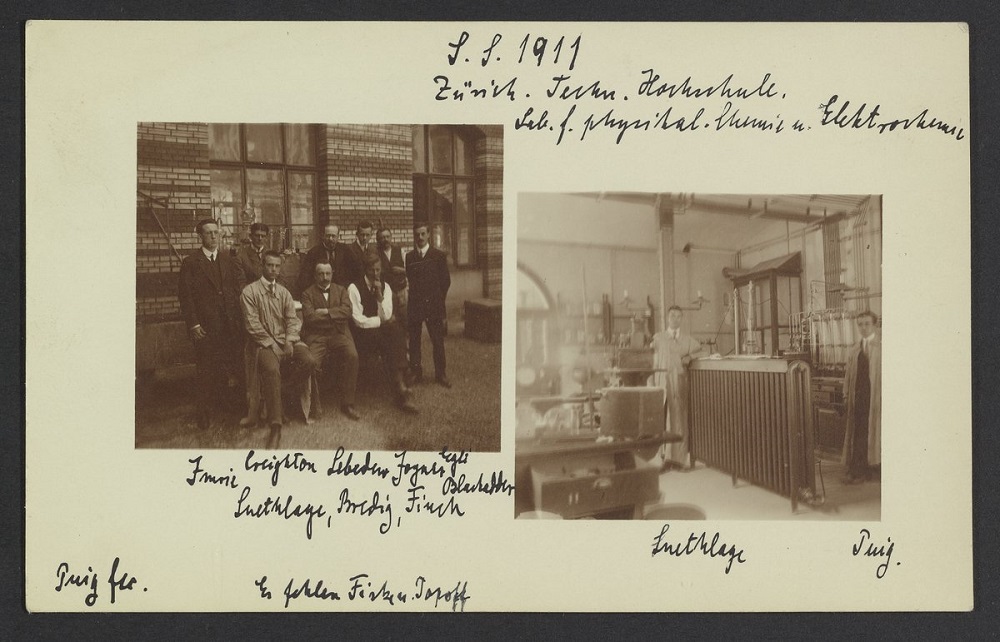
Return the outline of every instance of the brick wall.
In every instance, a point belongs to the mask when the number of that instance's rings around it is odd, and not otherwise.
[[[193,227],[198,220],[212,216],[207,123],[139,123],[137,134],[137,163],[136,314],[138,323],[179,320],[179,308],[176,293],[180,259],[200,246]],[[331,221],[340,225],[342,241],[351,242],[358,221],[369,218],[377,227],[380,221],[395,231],[397,244],[412,245],[413,197],[412,174],[412,125],[358,125],[330,124],[321,126],[318,144],[317,228]],[[477,245],[483,274],[483,296],[499,300],[502,291],[503,193],[503,126],[490,125],[477,128],[484,134],[475,147]]]
[[[408,238],[413,218],[412,187],[412,127],[408,125],[337,125],[326,125],[319,145],[319,224],[335,223],[340,226],[341,239],[346,242],[354,240],[357,223],[366,219],[371,220],[377,228],[380,222],[394,230],[397,243]]]
[[[179,307],[176,290],[180,262],[174,250],[182,257],[198,247],[199,242],[193,228],[196,222],[211,215],[211,203],[207,125],[199,123],[139,123],[137,134],[137,170],[136,307],[137,323],[179,319]]]

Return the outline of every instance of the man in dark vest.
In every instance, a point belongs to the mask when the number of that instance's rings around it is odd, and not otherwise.
[[[375,355],[380,357],[397,406],[405,412],[416,414],[417,410],[410,401],[411,394],[404,381],[404,373],[406,368],[404,335],[399,323],[393,317],[392,289],[381,281],[381,260],[373,253],[367,253],[366,258],[366,269],[363,277],[348,287],[348,296],[351,301],[355,343],[360,357]]]
[[[214,219],[204,219],[197,224],[196,229],[202,245],[182,261],[178,282],[178,297],[184,322],[193,342],[197,372],[197,426],[203,430],[210,428],[214,408],[227,397],[237,385],[243,334],[239,297],[244,284],[237,266],[229,252],[220,248],[221,230]]]
[[[432,345],[436,382],[449,389],[451,385],[446,375],[444,341],[446,316],[445,299],[451,283],[446,254],[430,245],[428,227],[426,223],[419,223],[414,226],[415,249],[406,255],[406,270],[409,286],[408,308],[409,350],[410,369],[415,382],[422,380],[422,367],[421,342],[422,326],[426,324]]]
[[[346,289],[332,282],[332,267],[324,262],[316,265],[314,284],[303,292],[301,298],[304,326],[302,335],[304,341],[309,348],[318,367],[322,368],[327,358],[331,362],[334,378],[334,383],[340,403],[341,412],[351,420],[357,420],[359,416],[354,409],[358,364],[358,356],[349,325],[352,314],[351,302]]]
[[[393,235],[391,230],[387,228],[380,228],[376,236],[383,280],[390,286],[393,294],[393,315],[398,321],[402,328],[407,328],[407,282],[406,271],[402,249],[393,245],[392,240]]]

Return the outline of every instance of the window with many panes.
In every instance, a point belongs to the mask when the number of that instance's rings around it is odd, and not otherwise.
[[[414,222],[428,222],[432,245],[448,253],[449,262],[459,266],[470,266],[476,263],[475,221],[474,137],[469,129],[447,126],[414,126],[413,131],[413,188]]]
[[[269,246],[274,249],[308,249],[314,242],[317,176],[316,167],[316,140],[315,127],[307,124],[245,124],[211,123],[209,129],[212,211],[215,218],[221,221],[224,231],[233,234],[233,244],[246,238],[250,224],[257,222],[266,223],[270,229]]]

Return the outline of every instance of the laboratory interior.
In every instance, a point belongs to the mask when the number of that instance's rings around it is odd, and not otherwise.
[[[595,192],[591,193],[521,193],[517,203],[517,274],[515,516],[521,519],[879,520],[881,515],[881,199],[880,195],[734,194]]]

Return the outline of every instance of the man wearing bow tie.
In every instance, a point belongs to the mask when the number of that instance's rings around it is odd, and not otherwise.
[[[403,380],[406,366],[405,339],[402,328],[393,315],[392,288],[381,281],[381,261],[375,252],[368,252],[365,257],[365,276],[348,287],[348,295],[351,303],[355,342],[359,353],[363,355],[377,354],[381,359],[387,378],[391,386],[397,407],[408,413],[416,413],[417,409],[410,402],[410,391]]]
[[[178,281],[178,295],[182,316],[193,343],[197,370],[196,416],[199,429],[204,430],[210,428],[212,412],[227,396],[227,384],[235,390],[239,368],[242,332],[239,298],[243,284],[238,267],[228,252],[220,248],[221,230],[214,219],[204,219],[197,224],[196,230],[201,240],[201,246],[182,261]]]
[[[249,339],[246,350],[248,400],[250,411],[243,424],[255,424],[260,413],[259,400],[266,404],[268,423],[271,429],[268,447],[278,448],[283,421],[282,378],[301,395],[316,365],[307,346],[300,341],[301,322],[296,314],[295,305],[290,292],[276,280],[281,270],[282,254],[267,249],[264,253],[264,272],[262,278],[246,286],[240,297]]]
[[[856,322],[861,338],[852,348],[848,356],[845,378],[845,392],[847,425],[844,454],[848,468],[843,483],[854,484],[864,482],[879,473],[881,448],[881,342],[876,328],[878,320],[874,313],[866,311],[857,315]]]
[[[652,342],[654,349],[654,367],[658,370],[653,376],[654,384],[665,389],[666,421],[667,431],[683,435],[683,441],[673,443],[665,454],[664,468],[674,467],[686,470],[689,466],[688,397],[688,379],[687,368],[692,359],[708,354],[700,343],[681,330],[681,324],[683,313],[680,307],[673,305],[667,309],[667,329],[654,335]]]
[[[354,408],[356,385],[358,369],[358,355],[348,325],[352,315],[351,302],[346,289],[332,281],[333,273],[332,266],[326,263],[316,264],[313,284],[302,293],[301,299],[304,324],[303,337],[318,367],[322,368],[328,355],[332,363],[336,389],[342,413],[353,421],[360,417]]]

